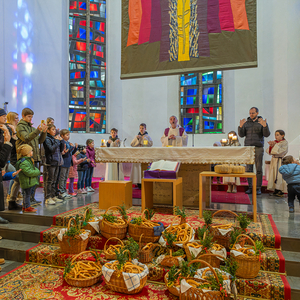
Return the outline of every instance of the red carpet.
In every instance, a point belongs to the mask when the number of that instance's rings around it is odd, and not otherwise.
[[[228,193],[225,191],[211,191],[211,202],[214,203],[224,203],[243,204],[247,204],[247,205],[251,204],[250,200],[248,195],[243,192],[232,193]]]

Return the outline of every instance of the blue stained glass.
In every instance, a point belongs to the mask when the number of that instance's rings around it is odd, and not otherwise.
[[[214,87],[210,87],[209,89],[208,87],[208,94],[214,94]]]
[[[203,119],[213,120],[217,120],[217,118],[215,117],[211,117],[203,116]]]
[[[209,72],[207,78],[208,81],[213,81],[213,72]]]
[[[85,76],[85,71],[80,72],[81,74],[81,78],[84,78]]]
[[[184,81],[185,77],[183,76],[182,75],[180,80],[182,81],[180,82]]]
[[[90,78],[98,78],[98,71],[91,71],[90,76]]]
[[[84,1],[80,6],[80,8],[87,10],[86,9],[86,3]]]
[[[222,71],[217,71],[217,79],[222,79]]]
[[[103,120],[103,125],[107,124],[106,123],[106,120]]]
[[[186,85],[192,85],[192,80],[191,79],[187,79],[186,81]]]
[[[98,65],[100,64],[100,61],[95,59],[94,58],[94,62]]]
[[[216,123],[212,122],[209,122],[209,127],[210,129],[214,129],[214,124]]]
[[[187,97],[186,102],[187,105],[193,105],[194,103],[194,97]]]
[[[183,105],[183,98],[181,98],[181,105]]]
[[[197,93],[197,89],[188,89],[187,94],[188,95],[196,95]]]
[[[69,109],[70,114],[71,113],[74,113],[74,109]]]
[[[197,84],[197,77],[193,77],[195,78],[192,78],[192,84],[195,85]]]
[[[207,95],[204,95],[203,93],[202,98],[202,103],[207,104],[208,102]]]
[[[75,104],[75,101],[73,101],[69,102],[73,105]]]
[[[208,93],[208,88],[204,88],[203,91],[203,95],[207,95]]]
[[[70,79],[74,79],[75,77],[75,73],[70,73]]]
[[[219,93],[221,96],[222,92],[222,84],[219,84]]]
[[[84,103],[85,102],[82,101],[78,102],[78,105],[84,105]],[[82,114],[84,112],[79,112]],[[84,113],[85,115],[85,112]]]
[[[99,31],[100,29],[100,22],[94,22],[95,25],[94,25],[97,30]]]
[[[182,90],[180,93],[181,96],[184,96],[184,92]]]
[[[204,129],[209,129],[209,122],[208,121],[204,121]]]
[[[104,87],[102,81],[97,81],[97,87]]]

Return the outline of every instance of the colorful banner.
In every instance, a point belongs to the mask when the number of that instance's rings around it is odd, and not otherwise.
[[[121,79],[143,77],[167,75],[214,70],[257,67],[256,0],[122,0],[122,50]]]

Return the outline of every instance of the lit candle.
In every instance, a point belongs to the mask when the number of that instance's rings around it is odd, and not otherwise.
[[[101,139],[101,146],[105,146],[105,139]]]
[[[237,136],[233,136],[232,139],[234,141],[238,140],[237,139]]]
[[[222,143],[225,144],[227,143],[227,139],[222,139]]]
[[[230,140],[233,138],[233,134],[229,134],[228,136]]]

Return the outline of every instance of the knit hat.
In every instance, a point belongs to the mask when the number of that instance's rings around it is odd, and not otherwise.
[[[20,156],[22,157],[27,156],[33,149],[32,147],[26,144],[23,145],[22,144],[19,148],[18,146],[17,153],[22,155]]]
[[[7,114],[5,110],[1,108],[0,109],[0,116],[6,115]]]

